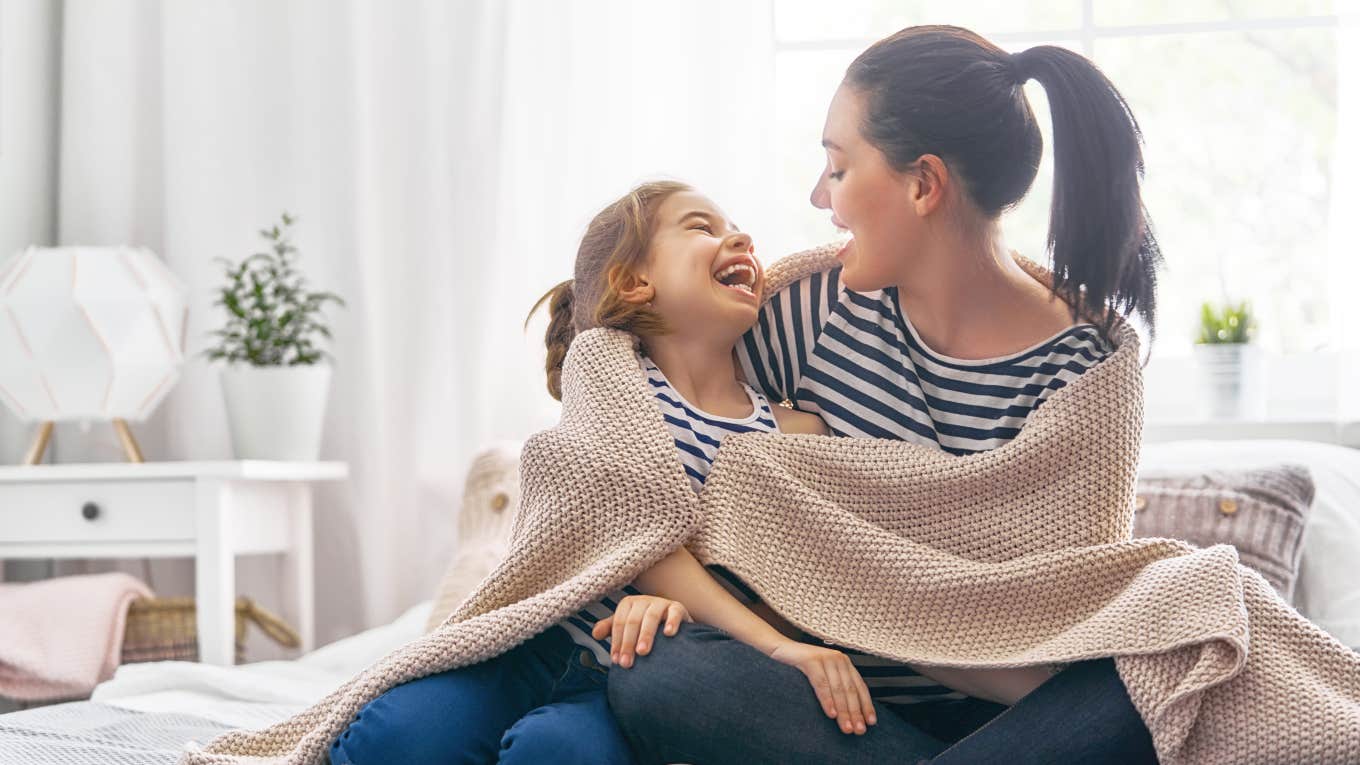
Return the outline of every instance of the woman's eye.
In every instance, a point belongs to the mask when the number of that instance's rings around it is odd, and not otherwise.
[[[828,173],[828,178],[838,181],[842,179],[845,173],[846,172],[843,170]]]
[[[702,230],[710,234],[714,234],[712,228],[707,224],[697,224],[699,225],[692,226],[690,230]]]

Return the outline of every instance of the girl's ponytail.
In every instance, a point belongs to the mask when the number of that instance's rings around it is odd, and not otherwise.
[[[1011,55],[1009,61],[1017,86],[1032,77],[1044,87],[1050,105],[1053,135],[1054,181],[1048,239],[1057,286],[1077,309],[1101,309],[1107,304],[1124,313],[1136,311],[1142,317],[1151,337],[1155,337],[1156,272],[1163,259],[1141,198],[1140,185],[1144,168],[1139,125],[1121,94],[1096,66],[1080,55],[1063,48],[1044,45]],[[1106,330],[1113,317],[1107,314],[1103,317]]]
[[[545,332],[547,388],[552,398],[561,401],[561,382],[562,366],[569,346],[576,333],[573,320],[573,280],[569,279],[553,287],[536,302],[526,318],[526,328],[529,319],[544,303],[548,302],[549,323]]]

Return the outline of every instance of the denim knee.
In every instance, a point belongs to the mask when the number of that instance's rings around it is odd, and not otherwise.
[[[501,740],[498,762],[504,765],[537,765],[541,763],[553,763],[557,765],[633,765],[634,761],[630,749],[608,707],[604,690],[600,689],[532,710],[507,730]]]
[[[706,645],[715,640],[732,640],[728,634],[713,626],[694,622],[682,622],[675,636],[657,635],[648,654],[636,656],[633,667],[625,668],[616,665],[610,669],[608,681],[608,700],[618,722],[627,731],[649,723],[673,720],[687,709],[695,692],[709,686],[703,671],[712,668],[715,656],[705,651]]]
[[[460,717],[458,703],[486,706],[480,699],[491,697],[490,692],[498,678],[497,668],[488,663],[481,663],[399,684],[366,703],[342,732],[329,744],[330,765],[366,765],[395,762],[480,762],[493,755],[502,729],[483,730],[471,725],[451,726],[448,721]]]

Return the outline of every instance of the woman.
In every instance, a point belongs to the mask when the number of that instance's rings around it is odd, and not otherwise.
[[[1118,91],[1089,61],[1067,50],[1043,45],[1012,56],[966,29],[911,27],[873,45],[852,63],[828,110],[823,137],[828,162],[810,198],[854,237],[837,255],[841,267],[797,281],[766,303],[759,323],[736,348],[745,377],[768,395],[821,415],[836,435],[903,439],[961,454],[994,448],[1012,439],[1046,397],[1110,353],[1109,329],[1117,313],[1137,313],[1151,333],[1155,320],[1155,273],[1161,258],[1140,198],[1141,154],[1138,127]],[[802,675],[714,628],[691,622],[609,679],[609,702],[634,750],[646,760],[690,762],[924,760],[946,762],[1156,761],[1150,738],[1109,658],[1077,663],[1020,694],[996,694],[973,673],[930,675],[951,690],[941,702],[922,702],[888,683],[870,689],[883,704],[912,725],[874,726],[851,737],[832,727],[810,702]],[[1045,88],[1053,112],[1055,179],[1049,238],[1055,278],[1052,290],[1028,275],[1003,244],[998,217],[1025,197],[1035,177],[1043,145],[1038,126],[1021,87],[1031,77]],[[861,655],[856,662],[869,685],[882,661]]]

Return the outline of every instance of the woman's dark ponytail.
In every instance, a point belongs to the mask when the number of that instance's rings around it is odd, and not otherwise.
[[[526,318],[526,328],[529,319],[546,301],[548,305],[549,323],[545,332],[547,387],[548,391],[553,398],[560,401],[562,368],[569,345],[576,334],[573,319],[573,280],[569,279],[553,287],[536,302]]]
[[[1050,105],[1053,136],[1054,180],[1048,240],[1057,285],[1072,304],[1099,309],[1107,303],[1123,314],[1136,311],[1155,337],[1156,272],[1163,260],[1140,195],[1144,166],[1141,149],[1142,135],[1134,115],[1114,85],[1086,58],[1061,47],[1035,46],[1009,58],[1018,85],[1033,77],[1044,88]],[[1084,287],[1084,297],[1077,292],[1078,286]]]
[[[969,30],[948,26],[921,26],[904,29],[866,49],[847,69],[846,83],[865,95],[866,110],[860,132],[901,172],[926,153],[940,156],[961,180],[966,195],[984,218],[993,220],[1023,200],[1037,174],[1044,140],[1021,84],[1033,77],[1046,91],[1052,111],[1055,177],[1048,244],[1053,256],[1054,290],[1071,304],[1075,321],[1093,315],[1107,335],[1118,313],[1137,312],[1155,338],[1156,274],[1162,258],[1141,199],[1142,156],[1140,130],[1124,99],[1106,77],[1085,57],[1058,47],[1040,46],[1012,55]]]

